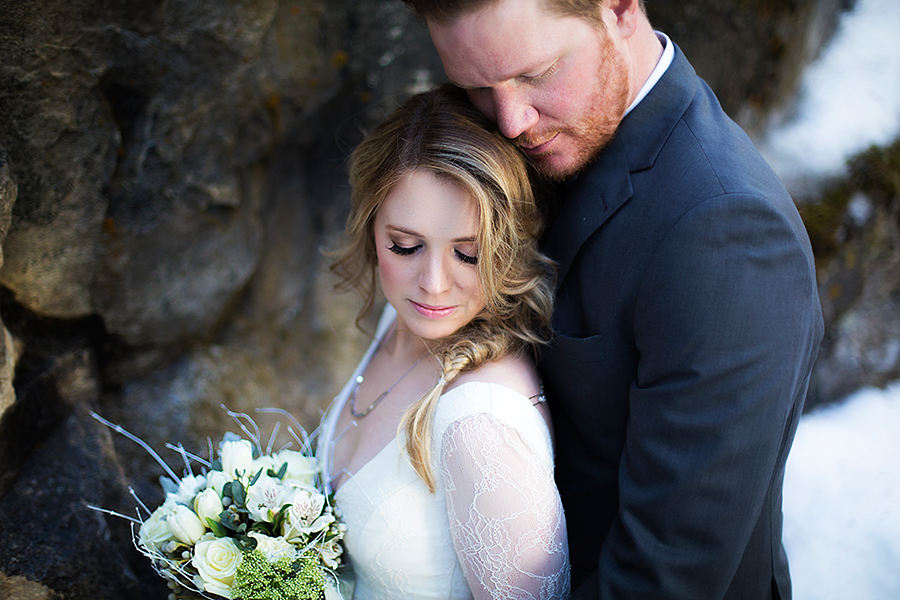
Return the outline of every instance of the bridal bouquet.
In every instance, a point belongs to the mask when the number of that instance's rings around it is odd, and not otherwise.
[[[306,434],[302,439],[291,431],[302,450],[283,449],[273,453],[271,440],[263,450],[255,424],[247,415],[231,413],[250,440],[231,433],[226,434],[215,457],[210,443],[209,461],[187,452],[180,446],[166,446],[180,453],[185,465],[185,474],[180,477],[143,441],[94,413],[93,417],[140,444],[157,460],[169,476],[159,478],[166,493],[164,502],[152,512],[138,500],[137,519],[109,511],[102,511],[132,520],[137,528],[135,546],[152,561],[154,569],[169,582],[175,597],[227,598],[237,600],[318,600],[334,593],[335,572],[341,561],[342,539],[347,527],[336,518],[330,495],[326,493],[322,475]],[[192,472],[194,462],[202,468],[199,474]]]

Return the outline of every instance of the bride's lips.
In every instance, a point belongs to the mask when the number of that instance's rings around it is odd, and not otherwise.
[[[423,304],[410,300],[410,302],[414,309],[420,314],[428,318],[437,319],[445,317],[449,315],[454,311],[454,307],[432,306]]]
[[[530,155],[537,155],[545,153],[549,151],[551,145],[555,141],[559,134],[558,132],[548,140],[539,144],[530,147],[524,145],[520,146],[523,150],[525,152]]]

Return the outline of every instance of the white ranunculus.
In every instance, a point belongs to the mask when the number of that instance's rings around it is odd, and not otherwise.
[[[166,517],[167,522],[172,532],[177,539],[187,545],[193,545],[203,536],[206,531],[206,527],[196,514],[189,507],[182,505],[178,505],[173,512]]]
[[[248,488],[247,492],[246,507],[254,521],[272,522],[277,513],[288,501],[290,489],[285,486],[277,479],[271,477],[266,474],[262,474],[253,485]]]
[[[177,504],[190,504],[197,492],[206,486],[206,478],[202,475],[196,476],[190,475],[182,478],[179,483],[177,492],[168,494],[166,500],[174,501]]]
[[[328,567],[335,570],[340,564],[340,558],[342,554],[342,548],[337,539],[330,539],[332,540],[319,542],[315,546],[323,563]]]
[[[329,510],[325,510],[325,497],[315,491],[299,487],[290,498],[290,507],[287,512],[287,518],[284,525],[284,535],[292,541],[300,537],[304,538],[309,535],[323,530],[336,519]]]
[[[248,440],[237,440],[235,441],[223,441],[220,450],[220,456],[222,464],[222,471],[229,477],[234,477],[236,472],[240,474],[249,476],[253,474],[253,446]]]
[[[139,544],[150,550],[159,550],[162,545],[169,541],[176,540],[167,522],[166,518],[170,512],[168,508],[162,507],[158,507],[141,525],[139,531]]]
[[[231,589],[236,571],[242,559],[242,554],[240,550],[231,538],[217,538],[211,533],[203,536],[195,546],[192,561],[202,581],[204,590],[231,599]]]
[[[276,460],[274,456],[268,455],[263,455],[253,460],[253,472],[254,474],[262,468],[264,474],[269,469],[276,469],[281,465],[276,465]]]
[[[199,493],[195,500],[194,507],[202,523],[206,524],[208,519],[218,522],[220,521],[219,515],[224,509],[220,496],[215,489],[209,488]]]
[[[283,450],[276,454],[276,472],[280,469],[282,464],[287,463],[288,466],[285,477],[285,481],[305,486],[309,486],[313,483],[318,467],[316,460],[312,458],[305,456],[299,452],[288,450]]]
[[[221,471],[212,471],[207,474],[207,489],[213,489],[221,497],[223,493],[225,484],[233,480],[234,475],[229,476]]]
[[[281,558],[293,558],[298,555],[297,547],[280,537],[274,538],[258,532],[252,531],[247,535],[257,540],[257,544],[256,549],[260,551],[266,558],[271,563]]]

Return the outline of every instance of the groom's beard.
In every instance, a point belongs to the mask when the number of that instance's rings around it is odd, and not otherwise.
[[[516,145],[529,147],[550,139],[556,135],[563,136],[572,142],[571,157],[561,163],[552,150],[542,154],[531,156],[540,174],[551,181],[561,181],[579,172],[595,160],[599,153],[611,143],[627,109],[630,86],[629,73],[625,59],[607,35],[604,43],[603,56],[594,80],[590,106],[576,123],[546,130],[539,133],[525,132],[515,139]]]

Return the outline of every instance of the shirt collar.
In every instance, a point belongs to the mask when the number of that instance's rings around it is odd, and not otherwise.
[[[672,62],[674,57],[674,45],[665,33],[657,31],[655,33],[664,47],[664,51],[655,68],[640,90],[637,96],[625,112],[626,115],[631,112],[650,91],[660,79]]]

